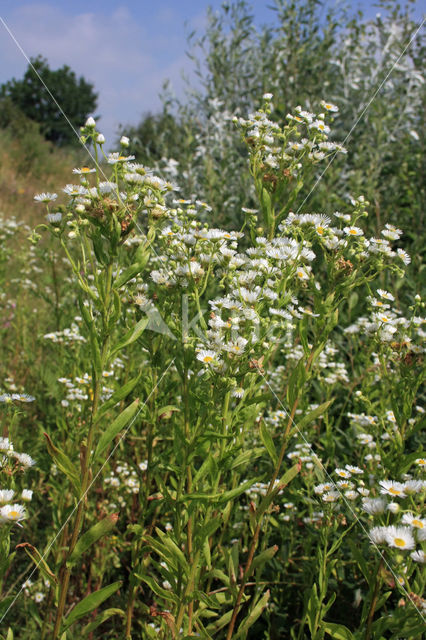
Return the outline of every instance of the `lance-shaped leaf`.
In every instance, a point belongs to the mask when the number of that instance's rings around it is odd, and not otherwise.
[[[68,564],[73,564],[86,552],[88,548],[102,537],[110,532],[114,527],[118,519],[118,514],[110,514],[94,525],[86,532],[81,536],[73,550],[68,560]]]
[[[68,478],[72,484],[75,492],[78,497],[80,496],[81,488],[79,472],[66,454],[55,446],[47,433],[44,433],[47,443],[47,449],[57,466]]]
[[[336,640],[350,640],[354,637],[351,631],[345,626],[341,624],[332,623],[328,622],[324,622],[321,627],[321,630]]]
[[[278,459],[274,443],[271,434],[270,434],[266,425],[263,419],[260,424],[260,436],[262,441],[272,461],[276,466]]]
[[[57,583],[57,579],[55,575],[49,566],[44,558],[36,548],[32,544],[25,542],[17,545],[16,548],[23,548],[39,570],[40,570],[43,575],[49,582],[51,584]]]
[[[99,615],[97,616],[95,620],[84,627],[82,633],[82,637],[87,638],[91,632],[92,632],[101,624],[113,616],[118,615],[124,618],[126,613],[121,609],[117,608],[111,608],[104,611]]]
[[[275,545],[271,547],[266,549],[260,553],[254,558],[251,569],[251,574],[253,574],[258,568],[262,568],[265,563],[271,560],[278,550],[278,546]]]
[[[260,517],[266,510],[272,502],[279,491],[280,491],[293,480],[294,477],[299,473],[301,469],[301,465],[300,461],[292,466],[284,475],[267,495],[265,495],[256,511],[256,518],[258,521]]]
[[[125,347],[131,344],[137,340],[141,335],[145,329],[150,319],[146,317],[141,319],[138,323],[127,332],[124,336],[115,346],[110,353],[111,356],[119,351]]]
[[[109,409],[113,407],[119,402],[125,398],[134,389],[138,382],[140,378],[141,374],[139,373],[136,377],[130,380],[116,391],[112,395],[99,409],[94,418],[95,425],[100,419]]]
[[[138,262],[131,265],[122,272],[114,283],[114,288],[118,289],[128,282],[132,278],[139,274],[143,270],[144,266],[145,266],[143,262]]]
[[[138,411],[139,399],[136,399],[133,403],[126,408],[107,428],[101,436],[95,451],[94,459],[97,460],[113,440],[118,433],[129,423]]]
[[[297,426],[299,430],[303,430],[308,424],[316,419],[324,413],[325,413],[328,408],[334,399],[333,398],[328,401],[323,403],[314,409],[308,414],[297,421]]]
[[[96,591],[87,596],[74,607],[64,621],[61,630],[64,631],[70,627],[75,622],[95,609],[107,599],[121,587],[123,581],[118,581]]]
[[[247,632],[250,628],[260,616],[267,605],[270,596],[270,592],[271,591],[267,590],[260,600],[259,600],[251,611],[249,615],[241,624],[238,629],[237,633],[233,635],[233,638],[237,639],[245,636]]]

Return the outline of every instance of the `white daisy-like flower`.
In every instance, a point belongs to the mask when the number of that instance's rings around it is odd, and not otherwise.
[[[25,467],[30,467],[34,465],[36,461],[32,459],[28,454],[24,453],[20,453],[14,452],[13,456],[17,459],[20,464]]]
[[[337,106],[331,103],[330,103],[323,100],[320,103],[321,106],[325,109],[330,112],[338,112],[338,110],[339,110]]]
[[[0,490],[0,503],[5,503],[11,501],[16,491],[9,489],[6,490]]]
[[[13,449],[13,445],[9,438],[6,438],[0,437],[0,451],[12,451]]]
[[[350,227],[344,227],[343,231],[346,235],[351,236],[363,236],[364,234],[363,230],[358,227],[354,226]]]
[[[211,350],[200,350],[197,354],[197,359],[205,364],[210,364],[215,362],[217,358],[217,354],[215,351]]]
[[[339,477],[344,478],[349,478],[351,477],[351,473],[346,469],[337,468],[336,467],[335,472]]]
[[[347,464],[345,465],[345,469],[349,471],[352,474],[362,474],[364,473],[362,469],[356,466],[355,466]]]
[[[26,516],[25,508],[19,504],[8,504],[3,506],[0,510],[0,521],[5,522],[18,522],[24,519]]]
[[[407,480],[403,485],[403,489],[405,494],[408,495],[413,495],[422,491],[423,487],[424,486],[422,481],[420,480]]]
[[[321,495],[332,490],[334,488],[334,484],[332,483],[325,483],[317,485],[314,487],[314,491],[317,495]]]
[[[410,555],[411,557],[415,562],[422,563],[422,564],[426,562],[426,553],[422,550],[416,550],[418,551],[413,551]]]
[[[94,168],[90,168],[86,166],[84,166],[80,168],[74,168],[72,172],[74,174],[80,175],[84,175],[92,173],[93,173],[97,170]]]
[[[46,203],[51,202],[57,199],[57,197],[58,197],[56,193],[44,192],[43,193],[37,194],[34,197],[34,201]]]
[[[398,257],[402,260],[405,265],[406,265],[410,264],[411,260],[410,256],[409,255],[405,250],[398,248],[396,252]]]
[[[394,497],[405,497],[404,488],[403,484],[397,482],[384,480],[379,482],[381,487],[380,492],[386,495],[390,495]]]
[[[421,518],[420,517],[415,515],[411,512],[408,512],[403,515],[402,520],[403,523],[419,529],[426,529],[426,520]]]
[[[45,594],[44,594],[41,592],[36,592],[34,595],[34,601],[37,603],[41,603],[45,598]]]
[[[75,197],[83,195],[85,195],[88,193],[86,188],[81,185],[78,185],[68,184],[63,188],[63,192],[70,196]]]
[[[298,280],[307,280],[309,279],[309,275],[306,269],[299,267],[296,272],[296,276],[300,279]]]
[[[372,543],[377,544],[381,544],[386,542],[386,536],[387,528],[382,526],[377,526],[379,527],[373,527],[369,532],[369,537]]]
[[[61,221],[62,219],[62,213],[58,212],[56,213],[51,213],[46,215],[46,218],[48,222],[53,223],[57,223]]]
[[[415,541],[410,529],[408,527],[398,526],[390,526],[386,528],[386,541],[389,546],[394,548],[410,550],[408,549],[414,549],[415,545]]]
[[[332,503],[336,502],[339,498],[341,494],[337,491],[333,491],[333,490],[322,495],[322,500],[327,503]]]
[[[364,498],[362,501],[362,509],[371,515],[379,515],[384,513],[387,504],[385,499],[380,498]]]
[[[315,129],[321,132],[321,133],[328,134],[330,131],[330,127],[326,126],[323,120],[318,119],[308,125],[310,129]]]
[[[383,298],[387,300],[394,301],[395,299],[393,295],[391,293],[387,291],[382,289],[378,289],[377,292],[378,295]]]

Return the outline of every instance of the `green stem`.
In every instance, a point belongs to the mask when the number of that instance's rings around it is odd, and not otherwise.
[[[261,515],[257,524],[250,547],[246,564],[240,587],[234,607],[231,619],[227,630],[226,640],[231,640],[244,593],[245,587],[251,574],[254,555],[257,548],[258,542],[263,520],[263,515]],[[276,463],[265,497],[269,496],[273,489],[279,474],[287,446],[288,437],[291,429],[294,423],[294,418],[300,399],[300,391],[293,405],[286,427],[283,437],[283,440],[277,463]],[[307,373],[312,365],[314,354],[314,350],[312,350],[305,367]]]

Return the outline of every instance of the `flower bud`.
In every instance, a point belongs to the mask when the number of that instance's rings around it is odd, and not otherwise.
[[[90,128],[94,128],[96,127],[96,123],[95,119],[91,116],[86,120],[85,127]]]

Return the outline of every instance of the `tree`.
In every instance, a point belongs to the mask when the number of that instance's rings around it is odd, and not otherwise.
[[[40,125],[40,130],[46,139],[59,146],[77,143],[78,139],[70,124],[77,130],[84,123],[88,115],[96,109],[98,96],[94,91],[93,85],[82,77],[78,78],[68,65],[56,70],[50,70],[47,60],[39,56],[31,60],[22,80],[13,79],[2,85],[0,89],[0,97],[10,99],[16,108],[26,116]]]

